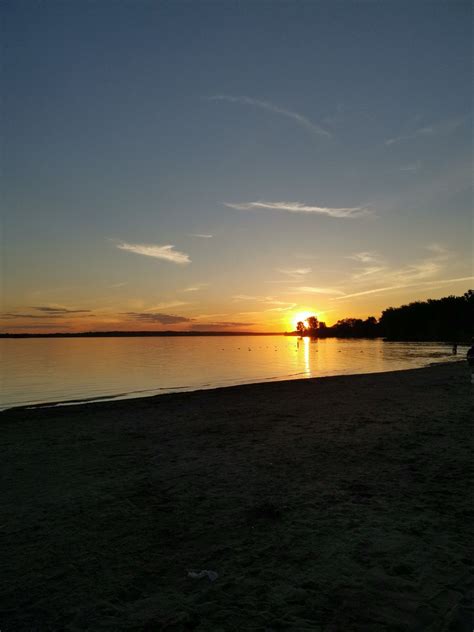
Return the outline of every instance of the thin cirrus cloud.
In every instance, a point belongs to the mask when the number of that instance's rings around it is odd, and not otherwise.
[[[362,265],[362,267],[356,270],[351,276],[352,281],[366,281],[370,278],[372,284],[377,282],[384,283],[383,288],[393,289],[413,283],[432,279],[444,269],[447,261],[451,257],[451,253],[444,247],[438,244],[430,244],[423,249],[430,251],[429,256],[413,263],[407,264],[399,268],[392,268],[385,262],[381,256],[374,252],[360,252],[347,257]],[[366,291],[373,294],[372,290]]]
[[[208,100],[217,101],[224,101],[252,106],[274,113],[282,115],[291,119],[301,126],[305,128],[313,134],[319,136],[330,138],[331,134],[326,130],[314,123],[306,117],[298,113],[281,107],[269,102],[244,96],[218,95],[207,97]]]
[[[338,295],[344,295],[344,293],[340,290],[332,288],[328,288],[308,286],[295,287],[292,293],[313,294]]]
[[[271,308],[264,311],[271,312],[285,312],[293,309],[298,305],[295,303],[289,303],[286,305],[288,306]]]
[[[260,210],[281,211],[293,213],[316,214],[324,215],[335,218],[345,218],[349,219],[369,216],[374,214],[369,208],[360,206],[354,207],[342,207],[340,208],[311,205],[298,202],[287,202],[283,201],[277,202],[258,201],[247,203],[224,203],[225,206],[238,210]]]
[[[391,286],[377,288],[360,292],[350,294],[346,294],[335,298],[335,300],[340,300],[362,296],[372,294],[385,292],[393,290],[409,288],[410,287],[430,287],[433,289],[444,286],[444,285],[458,282],[470,281],[474,280],[474,276],[467,276],[469,277],[464,277],[449,279],[443,279],[428,281],[421,281],[416,283],[402,284]]]
[[[388,146],[422,137],[432,137],[430,136],[449,134],[453,132],[462,125],[466,118],[463,116],[461,117],[455,118],[439,122],[433,125],[421,127],[412,132],[388,139],[385,141],[385,145]]]
[[[73,314],[86,313],[90,313],[91,310],[85,309],[80,309],[78,310],[61,307],[55,306],[36,306],[31,308],[51,315],[62,315]]]
[[[359,269],[350,276],[354,280],[363,279],[370,275],[375,275],[382,272],[386,269],[381,257],[376,252],[368,251],[364,251],[345,257],[355,261],[359,264],[363,264],[363,267]]]
[[[236,302],[245,301],[251,301],[260,303],[267,304],[282,306],[286,306],[290,305],[294,306],[294,303],[290,303],[287,301],[282,301],[272,296],[260,296],[241,294],[232,296],[233,301],[238,301]]]
[[[17,330],[21,330],[28,329],[26,330],[37,329],[50,329],[53,327],[56,329],[60,328],[64,329],[68,329],[70,327],[68,324],[64,324],[54,322],[50,323],[33,324],[29,323],[28,325],[13,325],[9,327],[12,329]]]
[[[126,315],[131,319],[150,324],[163,324],[168,325],[173,324],[177,324],[186,322],[190,322],[192,319],[186,317],[169,314],[161,313],[139,312],[127,312]]]
[[[417,162],[407,164],[399,168],[400,171],[405,172],[411,173],[415,173],[421,169],[422,165],[421,161],[415,161]]]
[[[185,253],[175,250],[175,245],[136,244],[130,244],[125,242],[121,242],[116,244],[119,249],[135,253],[141,255],[159,259],[182,265],[187,264],[191,262],[189,255]]]
[[[355,254],[347,256],[347,258],[352,259],[358,262],[363,263],[375,263],[379,261],[380,257],[376,252],[368,251],[356,253]]]
[[[51,318],[51,315],[39,314],[22,313],[16,312],[7,312],[0,314],[0,319],[10,320],[19,318],[28,319],[46,319]]]
[[[192,325],[192,330],[206,330],[210,328],[223,328],[236,327],[251,326],[255,324],[251,322],[243,322],[225,321],[223,322],[215,322],[196,324]]]
[[[293,279],[300,279],[311,272],[311,268],[307,268],[285,269],[277,269],[277,271]]]
[[[76,310],[57,306],[34,306],[29,309],[35,310],[37,313],[11,312],[0,314],[0,318],[9,320],[18,318],[29,319],[43,319],[73,316],[73,317],[92,316],[91,310],[81,309]]]
[[[424,127],[416,130],[413,133],[402,135],[401,136],[388,139],[385,141],[385,145],[389,146],[405,141],[414,139],[420,137],[426,136],[430,136],[434,134],[434,127]]]
[[[184,288],[180,291],[185,292],[196,292],[205,289],[209,287],[209,283],[198,283],[198,284]]]
[[[144,313],[150,312],[154,312],[157,310],[167,309],[180,306],[187,305],[188,303],[183,301],[175,300],[172,301],[162,302],[155,305],[145,310],[144,309]]]

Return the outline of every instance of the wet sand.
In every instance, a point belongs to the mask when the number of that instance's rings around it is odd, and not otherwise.
[[[299,631],[472,630],[472,591],[474,571],[471,542],[474,511],[471,462],[473,438],[472,401],[473,392],[465,362],[408,371],[271,383],[123,401],[55,408],[7,411],[0,414],[3,487],[1,632],[57,630],[295,630]],[[189,569],[217,571],[219,578],[213,582],[186,576]]]

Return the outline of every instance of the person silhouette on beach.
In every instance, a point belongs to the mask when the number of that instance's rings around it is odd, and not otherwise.
[[[474,384],[474,345],[473,345],[468,349],[466,357],[468,364],[470,368],[471,374],[471,383]]]

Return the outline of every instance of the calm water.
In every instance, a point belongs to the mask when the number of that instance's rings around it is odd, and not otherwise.
[[[451,347],[436,343],[388,343],[381,340],[344,340],[330,339],[313,341],[281,336],[243,337],[44,339],[0,340],[0,349],[3,368],[1,372],[1,407],[6,408],[20,405],[106,398],[123,398],[265,381],[359,373],[391,371],[424,366],[432,363],[459,359],[465,356],[467,348],[458,347],[458,357],[451,355]]]

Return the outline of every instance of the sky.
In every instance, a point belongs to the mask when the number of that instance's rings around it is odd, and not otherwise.
[[[290,331],[297,320],[312,313],[329,325],[344,317],[378,317],[386,307],[464,292],[474,286],[472,191],[472,6],[470,2],[337,1],[253,2],[151,2],[7,1],[1,4],[3,31],[2,200],[2,331],[27,332],[125,330],[201,330]]]

